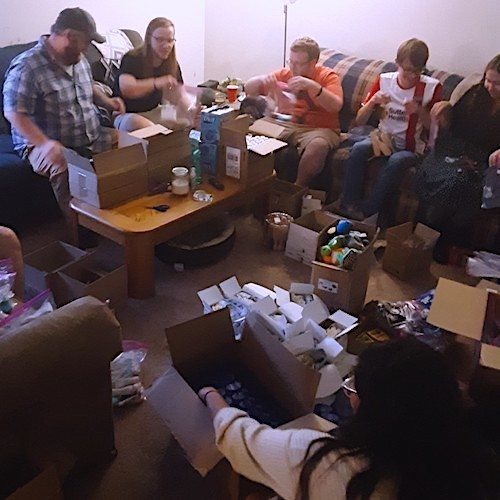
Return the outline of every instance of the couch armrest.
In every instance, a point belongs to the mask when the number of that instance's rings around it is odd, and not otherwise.
[[[0,452],[0,460],[35,450],[39,456],[56,449],[82,463],[94,463],[111,458],[114,450],[114,435],[111,396],[111,381],[109,363],[121,350],[120,325],[108,307],[93,297],[83,297],[12,332],[0,336],[0,441],[2,445]]]
[[[119,323],[106,305],[92,297],[83,297],[18,329],[0,336],[0,401],[3,401],[0,416],[7,411],[17,410],[24,406],[46,401],[50,394],[58,394],[78,390],[78,385],[93,379],[109,369],[109,363],[121,350],[121,331]]]

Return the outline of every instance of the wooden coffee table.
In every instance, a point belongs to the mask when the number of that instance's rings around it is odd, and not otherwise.
[[[125,258],[128,280],[128,292],[130,297],[141,299],[153,296],[155,291],[154,270],[154,247],[179,235],[224,211],[244,205],[269,191],[274,175],[270,175],[247,186],[231,178],[222,178],[226,189],[219,191],[206,182],[198,187],[213,195],[213,201],[209,203],[194,201],[190,194],[186,196],[178,196],[168,193],[142,197],[110,209],[100,209],[74,198],[70,203],[77,216],[77,223],[123,246],[125,250]],[[170,207],[164,214],[148,207],[166,204]]]

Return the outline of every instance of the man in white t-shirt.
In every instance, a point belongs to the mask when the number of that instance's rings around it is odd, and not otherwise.
[[[366,217],[378,212],[385,201],[395,193],[406,170],[416,164],[418,157],[424,152],[425,146],[422,134],[424,128],[428,129],[430,122],[429,112],[434,103],[440,100],[442,87],[438,80],[422,74],[429,55],[428,47],[424,42],[416,39],[411,39],[399,45],[396,60],[398,68],[396,72],[380,74],[357,114],[355,124],[359,126],[367,123],[375,109],[382,107],[383,114],[378,126],[381,133],[390,138],[392,153],[383,157],[385,164],[368,200],[362,200],[364,172],[367,161],[374,155],[372,140],[368,138],[355,144],[346,163],[341,209],[349,216]]]

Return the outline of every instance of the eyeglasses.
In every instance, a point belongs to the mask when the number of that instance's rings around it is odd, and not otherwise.
[[[171,45],[175,44],[176,40],[175,38],[171,39],[166,38],[157,36],[152,36],[153,39],[158,43],[162,45]]]
[[[292,66],[303,68],[308,66],[311,62],[310,60],[304,62],[294,61],[293,61],[289,59],[286,62],[289,67],[293,67]]]
[[[351,376],[344,380],[344,381],[341,386],[347,394],[348,395],[357,394],[357,391],[355,387],[355,377]]]

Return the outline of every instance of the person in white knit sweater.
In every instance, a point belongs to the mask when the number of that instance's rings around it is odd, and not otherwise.
[[[463,417],[462,401],[457,382],[440,354],[418,340],[410,338],[390,342],[366,349],[360,356],[359,363],[355,370],[356,412],[350,421],[330,434],[306,429],[294,430],[280,430],[261,424],[239,409],[229,407],[214,387],[204,387],[198,393],[212,413],[217,445],[236,471],[250,479],[268,486],[285,500],[314,499],[478,499],[499,498],[499,464],[497,458],[479,447],[474,441]]]

